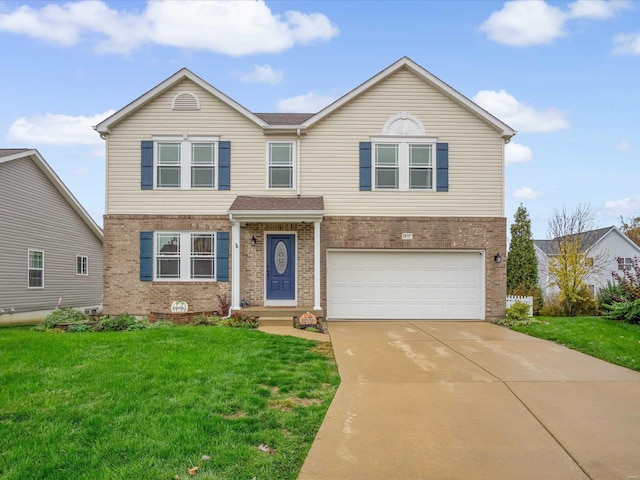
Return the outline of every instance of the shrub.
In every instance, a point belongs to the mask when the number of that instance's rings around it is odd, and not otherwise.
[[[231,300],[228,294],[219,294],[218,293],[217,298],[219,302],[219,314],[224,317],[228,315],[229,313],[230,308],[231,304]]]
[[[543,316],[555,317],[566,316],[564,304],[560,300],[557,295],[551,295],[545,299],[544,305],[539,314]]]
[[[237,312],[232,314],[229,318],[221,318],[219,324],[225,326],[236,328],[241,328],[254,329],[258,327],[258,323],[257,318],[240,312]]]
[[[85,321],[88,319],[88,316],[79,310],[67,307],[62,309],[57,309],[50,313],[40,325],[42,329],[50,329],[55,328],[55,325],[59,323],[69,323]]]
[[[100,321],[101,328],[97,328],[97,330],[110,331],[123,331],[127,330],[138,322],[135,317],[135,316],[127,314],[122,314],[115,317],[106,316]]]
[[[207,315],[203,313],[204,314],[195,315],[192,319],[191,324],[198,326],[214,326],[218,325],[220,319],[216,316],[211,315]]]
[[[640,299],[636,299],[631,301],[614,302],[611,304],[605,304],[604,307],[607,310],[606,317],[610,319],[623,321],[629,323],[640,324]]]
[[[77,323],[79,324],[71,325],[68,330],[71,333],[76,333],[91,332],[93,331],[93,327],[89,325],[81,323]]]
[[[622,275],[616,272],[612,275],[620,285],[622,289],[626,292],[628,300],[640,299],[640,258],[634,256],[631,269],[626,269],[622,271]]]
[[[578,293],[579,297],[573,305],[573,315],[593,316],[598,314],[599,310],[597,302],[588,288],[583,286],[580,289]]]
[[[519,296],[533,296],[533,311],[534,315],[538,315],[543,307],[544,305],[544,299],[542,291],[538,286],[533,287],[519,286],[509,292],[510,295]]]
[[[535,322],[535,320],[529,316],[529,305],[522,302],[515,302],[512,306],[508,308],[506,314],[506,318],[498,323],[502,325],[510,327],[513,326],[528,325]]]
[[[606,287],[602,288],[598,293],[597,300],[599,308],[603,312],[607,311],[604,305],[610,305],[615,302],[620,302],[632,300],[622,286],[619,284],[611,282],[608,282]]]

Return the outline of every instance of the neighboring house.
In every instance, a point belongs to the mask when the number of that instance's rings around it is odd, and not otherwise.
[[[102,301],[103,273],[102,245],[103,237],[102,230],[91,218],[36,149],[0,149],[0,324],[42,319],[58,305],[90,310],[100,309]]]
[[[105,312],[147,314],[152,311],[167,312],[173,300],[185,300],[193,311],[218,309],[217,295],[229,295],[234,311],[243,305],[311,309],[329,319],[452,319],[494,320],[505,316],[506,266],[495,259],[506,252],[506,220],[504,214],[504,145],[516,132],[405,56],[316,114],[253,113],[186,69],[182,69],[95,127],[106,140],[107,160],[105,234]]]
[[[640,248],[618,229],[614,226],[587,231],[579,234],[582,250],[587,252],[587,261],[592,264],[594,269],[593,273],[586,278],[586,285],[594,296],[610,282],[614,282],[613,273],[621,273],[625,269],[631,268],[634,257],[640,257]],[[558,246],[562,237],[550,240],[534,240],[534,247],[538,263],[539,285],[545,296],[557,294],[559,290],[553,283],[549,271],[549,261],[558,254]]]

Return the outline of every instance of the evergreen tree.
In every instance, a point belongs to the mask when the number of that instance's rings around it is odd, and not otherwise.
[[[511,235],[510,246],[507,261],[507,294],[534,294],[538,287],[538,270],[531,230],[531,222],[526,208],[521,204],[518,208],[514,216],[514,222],[510,228]]]

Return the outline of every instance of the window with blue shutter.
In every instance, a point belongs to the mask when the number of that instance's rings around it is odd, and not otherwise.
[[[220,282],[229,282],[229,232],[217,232],[216,243],[216,279]]]
[[[436,154],[436,159],[437,181],[437,192],[448,192],[448,143],[437,143]]]
[[[139,254],[140,274],[140,281],[153,281],[153,232],[149,231],[140,231],[140,250]]]
[[[154,141],[141,141],[141,189],[145,190],[149,189],[153,189],[153,149]]]
[[[372,162],[371,153],[371,142],[360,142],[359,147],[359,160],[360,182],[360,191],[371,191],[371,160]]]
[[[231,141],[221,141],[218,143],[219,155],[219,171],[218,190],[230,190],[230,167],[231,153],[230,154],[231,145],[230,147]]]

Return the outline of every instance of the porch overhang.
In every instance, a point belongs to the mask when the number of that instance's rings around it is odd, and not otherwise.
[[[290,223],[321,222],[324,216],[323,197],[298,196],[292,197],[248,196],[238,196],[228,210],[230,222],[251,223]]]

